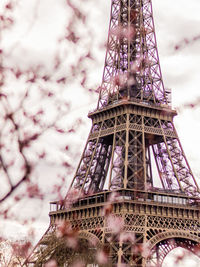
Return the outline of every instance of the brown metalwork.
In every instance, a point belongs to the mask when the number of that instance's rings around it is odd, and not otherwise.
[[[166,255],[176,247],[184,247],[195,253],[195,248],[200,242],[200,229],[199,188],[190,168],[176,132],[173,121],[176,111],[171,108],[169,92],[164,89],[160,68],[154,28],[151,0],[112,0],[110,24],[105,64],[102,83],[99,94],[97,109],[88,115],[92,122],[92,127],[79,164],[70,188],[79,190],[80,194],[78,201],[68,208],[58,202],[52,202],[53,210],[50,211],[50,227],[39,243],[27,262],[36,263],[45,245],[45,240],[56,228],[56,221],[60,219],[70,221],[72,226],[80,229],[80,237],[94,238],[99,246],[110,246],[109,266],[135,266],[139,267],[150,266],[161,266]],[[113,201],[112,216],[120,216],[124,221],[124,232],[134,234],[134,241],[121,241],[113,236],[113,231],[109,227],[107,223],[108,218],[102,213],[112,191],[118,194]],[[147,257],[132,248],[147,244],[152,256]]]

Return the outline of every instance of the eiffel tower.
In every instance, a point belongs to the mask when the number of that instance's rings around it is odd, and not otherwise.
[[[167,254],[176,247],[182,247],[197,254],[200,241],[200,229],[199,188],[190,168],[174,126],[173,120],[177,113],[171,106],[170,91],[164,88],[159,61],[155,32],[151,0],[112,0],[110,22],[105,62],[102,83],[99,89],[98,107],[87,116],[92,120],[92,126],[76,172],[65,200],[70,200],[72,190],[79,192],[77,200],[67,207],[59,201],[50,203],[53,208],[49,213],[50,219],[50,226],[27,261],[30,266],[43,266],[38,259],[48,260],[54,257],[55,243],[53,249],[45,250],[50,245],[46,241],[48,236],[56,230],[56,220],[63,220],[71,223],[72,229],[79,228],[78,235],[81,240],[95,240],[96,247],[107,247],[109,261],[105,266],[135,266],[139,267],[150,266],[161,266]],[[123,222],[123,231],[129,238],[122,238],[109,223],[110,215],[117,222],[122,218]],[[145,244],[150,252],[145,255]],[[109,209],[109,215],[105,214]],[[89,266],[99,266],[94,264]]]

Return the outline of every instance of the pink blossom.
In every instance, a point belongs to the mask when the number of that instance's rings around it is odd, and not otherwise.
[[[175,257],[175,263],[178,264],[183,260],[184,260],[185,256],[186,256],[186,252],[184,251],[182,251],[181,254],[180,254],[176,256]]]
[[[70,208],[74,202],[75,203],[82,195],[80,191],[80,190],[73,188],[68,192],[66,199],[64,200],[65,208]]]
[[[27,241],[29,242],[22,243],[18,242],[13,242],[15,243],[11,244],[14,252],[16,256],[23,257],[27,257],[27,256],[29,253],[29,251],[31,247],[31,242]]]
[[[152,189],[152,184],[150,183],[146,183],[145,186],[145,190],[147,191]]]
[[[56,222],[57,226],[56,236],[59,238],[65,238],[66,244],[69,247],[75,249],[77,247],[78,243],[78,230],[76,229],[72,229],[71,223],[68,221],[62,220],[60,220]]]
[[[75,249],[77,247],[78,243],[78,239],[76,235],[72,236],[70,236],[66,237],[66,245],[70,248]]]
[[[113,209],[113,205],[111,203],[107,203],[104,207],[103,210],[102,215],[105,216],[109,215],[112,211]]]
[[[58,267],[57,262],[55,260],[51,260],[47,262],[44,266],[45,267]]]
[[[99,240],[95,238],[91,238],[88,240],[90,244],[94,247],[96,247],[98,242],[97,240]],[[101,229],[96,229],[97,232],[101,232]]]
[[[108,255],[105,251],[101,250],[99,251],[98,251],[96,255],[96,259],[99,264],[106,264],[108,261]]]
[[[123,27],[119,25],[120,26],[118,26],[111,30],[111,33],[116,36],[116,37],[120,39],[125,38],[129,40],[132,40],[134,38],[135,34],[135,28],[133,27]]]
[[[130,241],[128,242],[134,243],[135,241],[135,234],[134,233],[122,232],[121,234],[120,232],[120,237],[119,238],[120,242],[125,242]]]
[[[114,77],[113,76],[112,82],[114,85],[115,87],[115,85],[119,86],[123,86],[127,80],[127,74],[126,73],[124,74],[119,74]]]
[[[122,217],[110,215],[107,218],[107,225],[113,232],[114,233],[119,233],[121,230],[122,232],[122,230],[124,226],[124,221]]]
[[[144,258],[148,258],[150,256],[151,252],[150,247],[149,249],[149,244],[147,243],[143,243],[142,248],[142,250],[141,254]]]
[[[118,199],[119,195],[120,194],[116,192],[112,192],[109,196],[109,200],[108,201],[112,203],[113,202],[114,202]]]
[[[150,256],[151,251],[148,243],[142,243],[144,244],[139,244],[133,247],[133,251],[135,254],[139,254],[137,253],[141,254],[142,257],[147,258]]]

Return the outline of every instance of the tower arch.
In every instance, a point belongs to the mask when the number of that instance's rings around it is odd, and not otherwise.
[[[177,233],[176,231],[170,231],[168,232],[164,232],[159,234],[150,240],[149,241],[149,247],[151,251],[150,255],[151,255],[147,262],[153,267],[162,267],[162,265],[165,259],[170,252],[175,249],[180,247],[189,251],[195,255],[200,258],[200,246],[199,248],[200,241],[200,237],[197,236],[193,233],[187,232],[189,233],[181,232]]]
[[[98,249],[99,247],[100,249],[102,245],[103,245],[99,238],[94,234],[88,231],[84,230],[82,230],[81,232],[80,230],[78,237],[79,239],[83,239],[87,240],[90,244],[94,246]]]

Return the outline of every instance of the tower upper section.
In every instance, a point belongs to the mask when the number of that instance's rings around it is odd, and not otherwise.
[[[134,102],[148,103],[158,105],[160,104],[169,105],[170,99],[169,92],[164,89],[160,67],[156,41],[154,24],[152,10],[152,5],[151,0],[112,0],[111,7],[111,11],[109,31],[106,56],[102,82],[100,89],[98,104],[97,109],[101,109],[118,101],[124,99]]]

